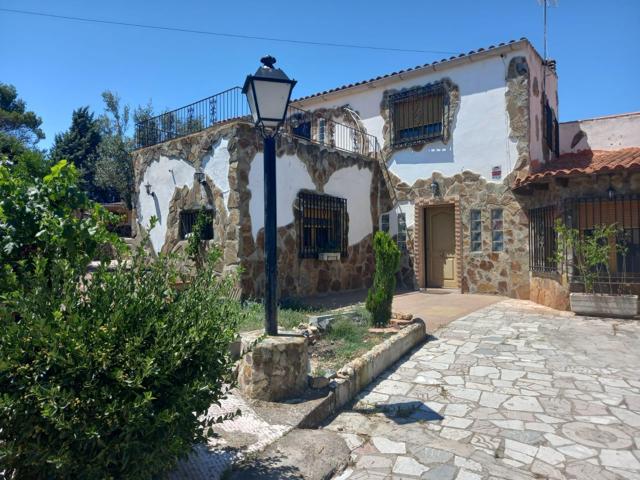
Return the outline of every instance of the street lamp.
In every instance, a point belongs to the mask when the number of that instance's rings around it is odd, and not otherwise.
[[[252,75],[247,76],[242,92],[246,95],[255,125],[260,131],[264,140],[264,191],[265,259],[265,332],[269,335],[277,335],[278,331],[277,322],[277,244],[276,167],[275,137],[279,128],[284,121],[290,100],[292,90],[297,81],[289,79],[282,70],[274,67],[276,60],[273,56],[265,56],[260,60],[263,65]]]

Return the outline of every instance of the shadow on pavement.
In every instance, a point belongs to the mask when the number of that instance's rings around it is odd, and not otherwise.
[[[305,478],[296,466],[282,464],[282,457],[269,456],[264,458],[263,456],[257,459],[247,460],[235,465],[232,472],[225,477],[231,480],[252,480],[256,479],[271,480],[281,479],[284,480],[296,480]]]

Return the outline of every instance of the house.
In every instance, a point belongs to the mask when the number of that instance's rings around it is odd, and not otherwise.
[[[610,178],[621,200],[640,191],[635,171],[640,143],[640,114],[559,124],[556,62],[543,60],[527,39],[521,39],[311,95],[292,102],[278,145],[279,288],[281,296],[299,296],[362,288],[371,284],[373,265],[371,239],[377,228],[391,232],[403,252],[400,284],[412,288],[458,288],[465,292],[496,293],[564,307],[561,301],[571,287],[544,256],[553,250],[552,220],[566,211],[556,205],[577,195],[606,196]],[[224,247],[224,268],[242,267],[242,289],[246,296],[261,296],[263,287],[263,206],[261,140],[248,121],[246,104],[236,88],[162,115],[137,126],[138,148],[135,152],[137,226],[146,227],[154,215],[159,225],[150,232],[153,250],[167,252],[182,248],[198,211],[204,207],[211,219],[208,237]],[[627,226],[637,229],[637,201],[630,206],[636,213]],[[616,156],[616,173],[609,171],[610,154]]]

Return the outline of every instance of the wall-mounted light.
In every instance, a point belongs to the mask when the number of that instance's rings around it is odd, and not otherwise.
[[[147,194],[149,195],[153,195],[152,188],[152,186],[148,181],[144,186]]]
[[[431,191],[434,197],[440,197],[441,195],[440,187],[438,183],[434,180],[433,180],[430,186]]]
[[[205,173],[200,169],[197,169],[194,174],[194,180],[199,183],[202,184],[206,183],[205,177]]]

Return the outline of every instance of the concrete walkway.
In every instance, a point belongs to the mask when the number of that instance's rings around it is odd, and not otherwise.
[[[432,334],[453,321],[480,309],[496,303],[505,299],[504,297],[490,295],[462,294],[455,290],[443,289],[429,289],[425,291],[415,291],[394,295],[393,310],[401,312],[412,313],[413,315],[426,321],[427,331]]]
[[[341,480],[380,479],[411,479],[470,480],[493,479],[520,480],[537,478],[594,480],[639,479],[640,473],[640,322],[574,316],[568,312],[559,312],[524,301],[506,300],[454,321],[436,333],[439,338],[414,351],[362,392],[354,406],[338,415],[325,428],[341,435],[352,450],[352,466],[337,478]]]
[[[393,305],[393,310],[405,313],[411,313],[416,317],[423,319],[427,322],[427,332],[432,333],[456,319],[505,299],[504,297],[490,295],[462,294],[457,290],[451,289],[429,289],[425,291],[413,291],[399,292],[394,296]],[[327,296],[305,297],[300,300],[302,304],[319,309],[324,309],[328,310],[348,307],[364,303],[367,295],[367,290],[356,290],[358,291],[340,292]]]

